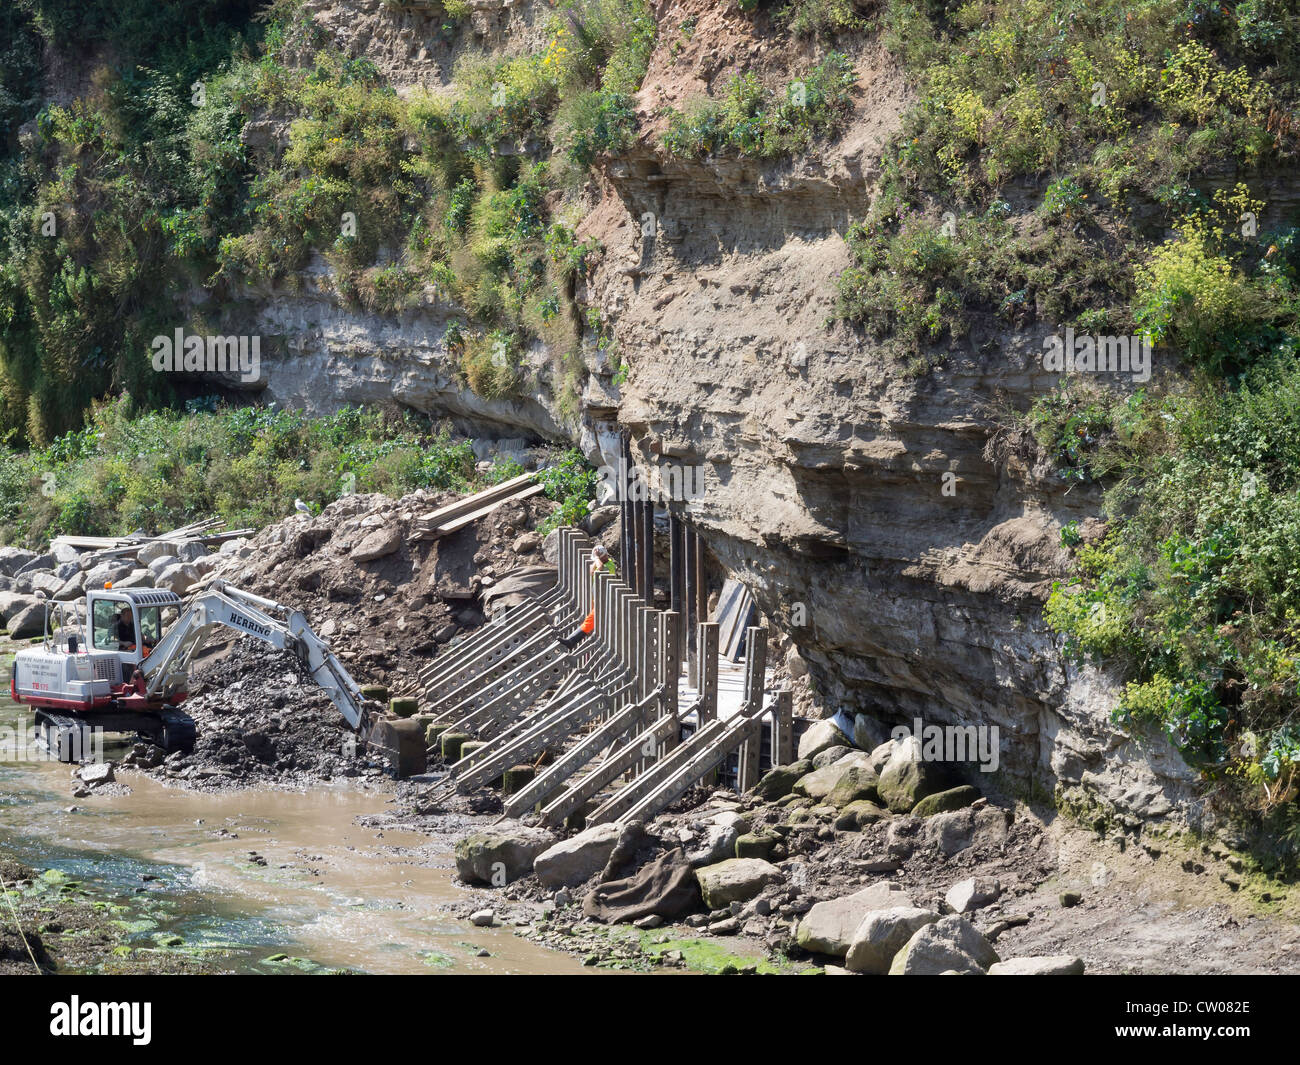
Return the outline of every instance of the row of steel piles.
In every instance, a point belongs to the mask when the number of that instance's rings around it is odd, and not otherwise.
[[[508,612],[439,657],[423,674],[426,712],[449,733],[460,732],[485,741],[453,765],[434,799],[494,782],[512,767],[533,764],[552,752],[556,759],[505,801],[504,816],[518,816],[537,807],[544,823],[555,824],[582,810],[612,785],[617,789],[587,817],[594,822],[652,816],[702,779],[709,777],[738,748],[742,789],[757,781],[762,716],[773,714],[773,765],[791,760],[790,697],[787,691],[763,702],[766,630],[752,629],[744,706],[728,723],[717,721],[718,626],[698,621],[688,642],[682,617],[703,618],[706,610],[701,546],[693,531],[675,514],[670,521],[670,599],[680,610],[658,611],[641,591],[642,578],[653,592],[652,512],[640,525],[644,539],[627,546],[639,513],[623,524],[624,575],[588,574],[593,543],[576,529],[561,529],[557,585],[546,596]],[[682,744],[677,690],[685,652],[697,700],[686,712],[696,715],[697,731]],[[594,634],[568,653],[556,638],[586,617],[594,598],[597,620]]]

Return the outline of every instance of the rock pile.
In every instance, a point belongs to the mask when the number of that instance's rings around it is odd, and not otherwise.
[[[1009,810],[990,805],[972,785],[958,783],[922,759],[911,740],[878,742],[880,729],[855,727],[851,736],[824,720],[804,733],[795,764],[771,769],[747,796],[700,788],[650,825],[594,825],[563,838],[516,821],[467,837],[457,849],[457,870],[465,882],[502,888],[508,898],[547,898],[567,925],[585,920],[630,922],[643,930],[678,921],[698,935],[752,937],[775,953],[824,965],[828,971],[869,974],[1082,972],[1083,962],[1071,957],[1001,959],[994,944],[1001,932],[1031,920],[1009,908],[1052,874],[1051,856],[1035,822],[1015,822]],[[854,745],[854,739],[875,745],[868,751]]]

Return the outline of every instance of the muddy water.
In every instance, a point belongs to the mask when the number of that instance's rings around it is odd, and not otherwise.
[[[0,755],[0,846],[31,867],[61,871],[129,907],[131,940],[146,947],[180,938],[186,951],[213,952],[221,967],[249,973],[339,967],[378,973],[591,973],[575,958],[537,947],[506,929],[480,929],[441,913],[440,906],[460,896],[449,849],[422,835],[355,825],[357,816],[385,812],[385,795],[329,786],[305,794],[259,791],[212,794],[170,788],[137,774],[123,774],[131,795],[70,798],[70,766]],[[0,702],[0,728],[30,725],[30,716],[5,696]]]

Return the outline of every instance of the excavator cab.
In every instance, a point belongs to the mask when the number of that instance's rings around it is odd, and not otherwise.
[[[88,592],[87,606],[90,641],[93,650],[116,652],[121,664],[121,678],[123,682],[129,681],[138,665],[143,661],[162,638],[167,625],[177,616],[180,599],[172,592],[153,589],[106,590]]]

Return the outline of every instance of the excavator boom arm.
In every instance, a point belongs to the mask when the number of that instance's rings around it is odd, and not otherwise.
[[[177,620],[141,664],[148,696],[166,696],[188,684],[189,664],[216,625],[257,637],[275,648],[291,650],[355,729],[361,729],[366,718],[359,687],[324,641],[316,635],[301,612],[291,610],[275,602],[229,586],[216,580],[191,599]]]

